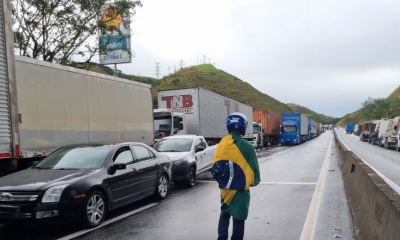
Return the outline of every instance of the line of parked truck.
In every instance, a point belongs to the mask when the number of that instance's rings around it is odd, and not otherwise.
[[[363,124],[347,123],[345,129],[346,133],[353,134],[359,136],[361,141],[365,141],[373,145],[376,145],[380,147],[384,147],[386,149],[394,149],[400,152],[400,133],[399,129],[400,125],[400,116],[393,119],[388,119],[384,118],[380,120],[375,120],[367,121]]]

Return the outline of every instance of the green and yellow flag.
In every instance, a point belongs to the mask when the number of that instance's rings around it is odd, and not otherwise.
[[[216,149],[212,170],[214,177],[219,184],[221,195],[221,212],[229,214],[239,220],[247,220],[250,201],[250,194],[249,187],[258,185],[260,181],[260,176],[258,162],[254,148],[248,141],[244,139],[238,134],[232,133],[221,140]]]

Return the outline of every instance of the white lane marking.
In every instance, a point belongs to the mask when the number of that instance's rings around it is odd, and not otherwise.
[[[317,185],[317,183],[307,182],[260,182],[260,184],[269,185]],[[197,182],[208,183],[217,183],[216,181],[208,180],[197,180]]]
[[[152,203],[148,205],[147,205],[132,211],[119,216],[108,220],[103,222],[101,225],[95,228],[82,230],[69,235],[63,237],[58,239],[59,240],[67,240],[72,239],[85,234],[110,224],[117,221],[145,210],[155,206],[159,204],[157,203]]]
[[[300,239],[301,240],[312,240],[314,235],[317,218],[320,203],[320,199],[325,177],[327,171],[328,161],[331,151],[332,142],[333,136],[331,136],[330,142],[328,148],[318,180],[313,196],[308,213],[306,219]]]
[[[374,171],[376,172],[376,174],[380,176],[393,190],[400,194],[400,186],[395,183],[379,171],[376,169],[362,158],[349,147],[339,136],[340,135],[337,135],[341,141],[346,147],[347,149],[351,151],[359,158],[368,166]]]

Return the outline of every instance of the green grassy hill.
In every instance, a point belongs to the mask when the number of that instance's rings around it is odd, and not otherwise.
[[[186,68],[163,78],[158,86],[154,88],[154,98],[155,106],[157,106],[157,90],[162,90],[193,87],[200,87],[253,107],[253,109],[262,110],[268,110],[278,114],[287,113],[293,113],[292,109],[285,104],[259,91],[248,83],[243,81],[232,75],[216,68],[211,63],[197,66]]]
[[[318,123],[327,124],[334,124],[341,119],[337,118],[333,118],[322,114],[319,114],[307,108],[306,107],[291,103],[286,104],[291,108],[294,112],[303,114],[304,115],[307,117],[312,119]]]
[[[389,98],[400,98],[400,87],[399,87],[389,95]]]

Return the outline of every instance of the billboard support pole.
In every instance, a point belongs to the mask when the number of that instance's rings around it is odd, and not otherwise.
[[[118,64],[114,63],[114,76],[117,77],[118,77],[117,69],[117,65]]]

